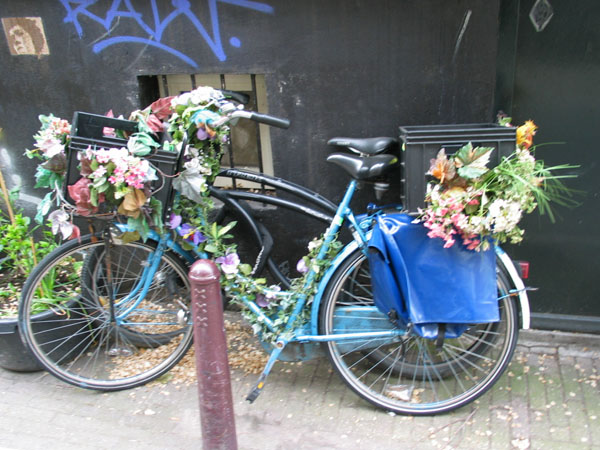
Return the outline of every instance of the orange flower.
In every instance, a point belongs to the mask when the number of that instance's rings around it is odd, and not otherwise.
[[[535,124],[532,120],[527,120],[525,124],[517,128],[516,135],[517,144],[520,148],[524,149],[528,149],[532,146],[533,142],[533,137],[536,133],[538,127]]]
[[[431,159],[429,171],[426,173],[431,175],[440,180],[442,184],[454,178],[456,174],[454,164],[454,163],[448,159],[443,148],[438,153],[436,159]]]

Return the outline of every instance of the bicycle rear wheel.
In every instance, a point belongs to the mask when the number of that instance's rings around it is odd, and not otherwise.
[[[462,407],[485,393],[501,376],[511,359],[518,337],[518,324],[517,309],[511,297],[503,297],[509,292],[509,283],[502,271],[498,271],[497,281],[499,297],[500,322],[488,324],[474,324],[457,339],[445,339],[441,348],[437,348],[433,341],[409,332],[398,338],[374,339],[358,338],[352,341],[328,342],[325,347],[329,358],[334,368],[348,386],[361,397],[380,408],[402,414],[427,415],[442,413]],[[324,295],[320,313],[320,333],[327,334],[362,332],[394,328],[385,316],[373,307],[370,273],[366,256],[359,250],[347,258],[334,275]],[[362,309],[360,329],[349,329],[348,310],[355,315]]]
[[[156,271],[142,300],[138,302],[140,283],[143,271],[156,255],[154,242],[135,242],[105,247],[105,241],[97,236],[88,235],[80,239],[67,242],[52,252],[34,269],[23,288],[19,314],[19,326],[22,335],[34,354],[49,372],[66,382],[85,388],[108,391],[131,388],[148,382],[167,372],[183,357],[192,342],[193,330],[191,324],[189,285],[186,265],[174,254],[168,251],[162,254]]]

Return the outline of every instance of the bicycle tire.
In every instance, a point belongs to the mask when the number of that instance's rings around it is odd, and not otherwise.
[[[475,400],[489,390],[500,377],[510,362],[518,337],[518,322],[517,309],[512,297],[508,296],[509,284],[505,275],[500,269],[497,276],[499,293],[500,321],[496,323],[475,325],[457,339],[445,339],[441,348],[437,349],[435,343],[410,332],[397,339],[376,340],[358,339],[351,344],[331,341],[325,344],[326,353],[335,370],[342,379],[355,393],[375,406],[398,414],[417,415],[429,415],[445,413],[461,407]],[[358,249],[344,260],[330,281],[324,295],[319,318],[321,334],[335,334],[336,310],[349,305],[367,308],[373,305],[367,257]],[[381,323],[388,319],[382,314],[369,317]],[[360,332],[370,331],[363,324]]]
[[[111,302],[103,297],[104,291],[97,286],[98,277],[103,276],[99,271],[94,274],[85,272],[98,267],[98,257],[105,254],[105,241],[97,235],[87,235],[78,240],[68,241],[46,256],[32,272],[23,288],[19,312],[19,327],[22,337],[40,362],[51,374],[66,382],[83,388],[106,391],[127,389],[142,385],[163,375],[181,360],[192,343],[193,331],[189,306],[190,288],[185,264],[172,252],[162,254],[157,272],[151,281],[148,292],[143,301],[119,324],[111,319]],[[134,242],[121,245],[110,244],[111,270],[105,270],[105,274],[111,273],[116,312],[127,306],[118,302],[124,299],[139,277],[140,262],[155,251],[155,243]],[[48,312],[39,315],[40,302],[52,303]],[[168,283],[176,283],[181,291],[174,295]],[[89,257],[96,259],[94,264],[89,263]]]
[[[82,294],[84,304],[97,308],[96,300],[100,298],[108,298],[109,294],[104,264],[106,250],[104,246],[98,246],[86,253],[81,274],[82,284],[85,288]],[[156,348],[169,343],[180,331],[176,330],[153,333],[143,333],[125,323],[120,327],[120,333],[125,336],[129,343],[141,348]],[[123,281],[126,274],[127,280],[120,282],[119,291],[125,295],[133,289],[142,276],[144,261],[134,260],[134,255],[130,254],[128,265],[125,269],[119,265],[114,268],[120,271],[115,274]],[[175,280],[171,277],[165,279],[165,286],[169,296],[181,297],[186,295],[181,293],[182,285],[181,280]],[[122,253],[130,253],[131,246],[123,245],[115,245],[111,250],[113,259],[117,257],[120,262],[123,258]],[[152,241],[148,241],[147,245],[155,251],[157,245]],[[165,277],[158,269],[156,277]],[[170,254],[170,258],[179,259],[176,255]],[[89,295],[92,291],[95,295]]]

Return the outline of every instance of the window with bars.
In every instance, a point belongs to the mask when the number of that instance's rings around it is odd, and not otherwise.
[[[218,89],[225,89],[244,93],[249,96],[250,100],[245,109],[268,113],[265,82],[264,75],[248,74],[172,74],[156,76],[160,97],[180,94],[194,89],[199,86],[208,86]],[[231,127],[231,144],[222,161],[222,167],[235,167],[258,171],[273,175],[273,167],[269,129],[266,125],[247,120],[240,120],[236,125]]]

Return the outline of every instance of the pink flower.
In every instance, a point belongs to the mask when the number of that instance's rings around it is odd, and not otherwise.
[[[75,201],[77,213],[83,216],[88,216],[98,212],[98,207],[91,204],[89,186],[92,182],[87,178],[80,178],[75,184],[68,186],[68,192],[70,197]],[[105,199],[103,194],[98,194],[98,203],[102,203]]]
[[[146,123],[151,130],[155,132],[162,132],[164,127],[163,122],[154,114],[150,114],[146,120]]]
[[[176,97],[171,96],[169,97],[164,97],[157,100],[150,105],[150,108],[153,114],[160,120],[168,118],[172,114],[173,110],[171,105],[171,101]]]
[[[105,175],[106,174],[106,170],[105,166],[101,166],[95,171],[90,175],[94,178],[99,178]]]
[[[471,250],[475,250],[480,243],[480,240],[478,239],[472,239],[474,240],[470,240],[467,246],[467,249]],[[467,241],[465,241],[465,243],[466,245]]]
[[[445,248],[449,248],[453,246],[455,242],[455,240],[451,238],[447,238],[445,243],[443,247]]]
[[[103,129],[103,135],[109,137],[116,137],[115,128],[105,127]],[[111,108],[105,115],[107,117],[113,118],[115,116]]]
[[[110,156],[109,151],[101,149],[102,150],[97,150],[95,153],[96,161],[97,159],[98,163],[105,164],[109,162],[110,160]]]

